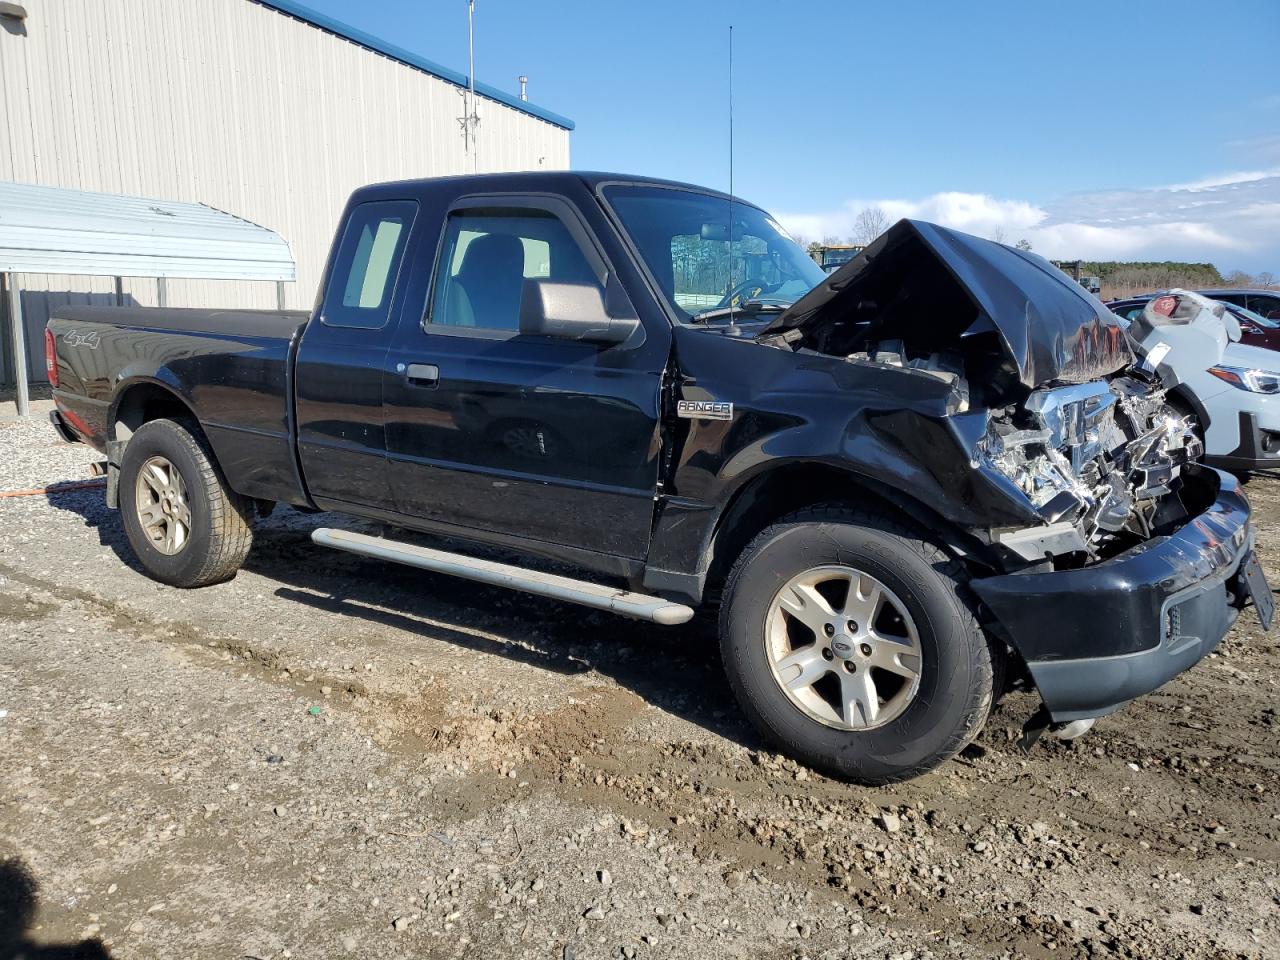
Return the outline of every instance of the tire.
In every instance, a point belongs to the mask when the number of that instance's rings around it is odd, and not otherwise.
[[[146,572],[161,583],[187,588],[206,586],[233,578],[248,555],[252,541],[253,501],[230,490],[198,426],[193,421],[160,419],[146,423],[133,434],[125,448],[119,481],[119,504],[128,541]],[[166,498],[171,505],[165,513]]]
[[[720,629],[723,661],[731,687],[752,725],[778,750],[828,775],[872,786],[917,777],[954,756],[979,733],[992,706],[995,662],[1002,654],[993,651],[966,597],[964,570],[959,563],[917,533],[885,517],[838,506],[821,506],[797,512],[764,530],[748,546],[729,574],[722,606]],[[784,663],[801,655],[810,657],[791,684],[825,667],[806,652],[810,633],[821,647],[820,633],[778,608],[793,584],[845,568],[858,572],[859,597],[833,598],[820,615],[878,602],[860,595],[881,596],[870,634],[859,634],[850,618],[821,653],[836,687],[824,677],[795,694],[784,691]],[[874,686],[868,700],[876,704],[887,685],[890,693],[876,706],[840,702],[855,678]],[[905,672],[914,664],[914,681],[878,668],[884,655]],[[794,646],[781,658],[775,648],[779,639]],[[830,592],[831,583],[818,580],[812,590]],[[866,643],[845,642],[862,635]]]

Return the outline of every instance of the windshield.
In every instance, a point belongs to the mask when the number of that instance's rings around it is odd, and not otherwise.
[[[732,204],[725,198],[679,189],[645,186],[606,187],[605,196],[635,244],[666,299],[681,320],[721,308],[740,306],[749,300],[790,305],[825,278],[822,270],[764,211],[740,202]]]

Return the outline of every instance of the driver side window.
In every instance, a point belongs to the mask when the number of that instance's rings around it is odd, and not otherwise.
[[[520,303],[526,279],[549,279],[564,282],[600,284],[580,248],[561,220],[551,212],[527,208],[493,209],[468,209],[450,215],[438,261],[431,309],[427,321],[430,326],[514,332],[519,330]]]

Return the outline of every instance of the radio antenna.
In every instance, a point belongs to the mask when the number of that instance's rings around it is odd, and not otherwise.
[[[728,131],[729,153],[729,240],[728,257],[729,295],[729,315],[726,335],[737,335],[734,312],[735,273],[734,266],[734,232],[735,228],[734,159],[733,79],[733,24],[728,27]]]
[[[475,0],[468,0],[468,74],[467,87],[460,91],[464,101],[464,116],[459,119],[464,140],[464,152],[470,156],[472,172],[478,172],[478,134],[479,117],[476,111],[474,42],[474,16]]]

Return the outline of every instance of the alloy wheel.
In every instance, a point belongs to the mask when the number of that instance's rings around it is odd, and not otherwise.
[[[840,730],[859,731],[877,728],[899,717],[914,699],[919,689],[922,656],[917,626],[900,598],[877,578],[846,565],[826,565],[806,570],[790,579],[774,597],[766,619],[764,641],[775,681],[795,706],[813,720]]]
[[[175,555],[185,547],[190,538],[191,514],[186,485],[178,469],[164,456],[153,456],[143,464],[137,476],[135,495],[137,515],[142,530],[155,549],[166,555]]]

